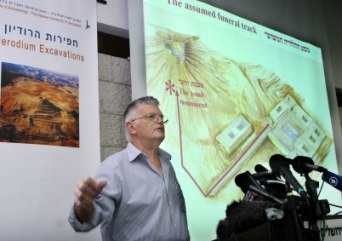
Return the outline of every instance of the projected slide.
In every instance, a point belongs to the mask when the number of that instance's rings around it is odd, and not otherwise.
[[[212,237],[208,232],[214,233],[217,220],[224,215],[225,205],[230,201],[241,198],[242,192],[235,186],[234,179],[237,173],[253,169],[256,164],[264,164],[267,168],[270,156],[276,153],[292,158],[299,155],[311,157],[318,165],[336,164],[331,123],[327,99],[321,52],[320,48],[197,1],[162,1],[144,0],[144,15],[147,93],[160,99],[162,112],[170,119],[167,128],[167,137],[162,147],[172,153],[174,165],[185,193],[188,208],[190,228],[193,237]],[[197,224],[200,216],[207,211],[213,225],[202,229]]]

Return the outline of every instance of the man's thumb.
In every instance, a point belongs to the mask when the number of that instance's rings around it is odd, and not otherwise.
[[[99,194],[102,190],[107,184],[107,182],[105,181],[99,181],[96,186],[96,189]]]

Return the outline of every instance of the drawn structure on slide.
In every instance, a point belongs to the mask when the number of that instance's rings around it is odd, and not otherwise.
[[[291,158],[299,155],[312,157],[316,164],[322,165],[332,146],[332,137],[328,135],[320,123],[319,119],[305,108],[304,99],[274,73],[257,64],[241,63],[212,51],[201,42],[199,37],[182,34],[163,28],[155,27],[154,35],[146,38],[146,62],[148,94],[155,96],[160,100],[162,109],[169,118],[168,130],[166,142],[168,147],[173,154],[178,153],[182,168],[205,197],[214,196],[244,168],[251,168],[262,160],[268,160],[272,154],[279,153]]]

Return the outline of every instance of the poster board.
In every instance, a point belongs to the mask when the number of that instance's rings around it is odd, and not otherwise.
[[[73,200],[73,190],[78,181],[86,175],[91,175],[100,161],[99,138],[98,76],[97,57],[97,36],[96,1],[56,1],[0,0],[0,13],[2,20],[0,27],[0,58],[1,88],[0,141],[1,158],[0,163],[1,182],[0,187],[4,196],[0,210],[2,217],[0,223],[1,240],[95,240],[99,238],[98,232],[85,236],[77,234],[72,230],[67,221],[67,216]]]

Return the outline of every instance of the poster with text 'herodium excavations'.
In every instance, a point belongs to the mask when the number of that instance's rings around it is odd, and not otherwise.
[[[73,189],[76,181],[85,175],[91,175],[100,161],[99,147],[97,37],[96,3],[90,0],[74,1],[0,0],[0,102],[0,149],[1,155],[0,164],[2,183],[0,187],[9,198],[0,209],[3,217],[11,216],[9,220],[1,218],[0,231],[3,240],[23,240],[22,233],[26,233],[26,240],[77,240],[68,236],[73,234],[67,224],[66,216],[73,197]],[[16,213],[10,212],[8,206],[16,206]],[[15,227],[22,232],[16,232],[9,227]],[[21,205],[24,197],[26,205]],[[4,182],[12,184],[4,186]],[[57,234],[58,238],[50,238]]]

